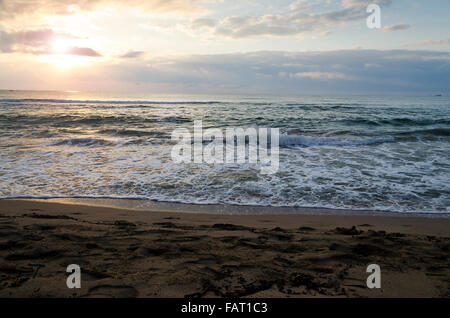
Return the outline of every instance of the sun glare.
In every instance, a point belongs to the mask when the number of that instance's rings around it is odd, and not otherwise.
[[[70,41],[63,39],[54,39],[51,44],[51,50],[50,54],[41,56],[39,57],[39,61],[46,63],[50,63],[55,65],[63,69],[73,68],[73,67],[85,65],[92,62],[92,58],[88,56],[83,56],[71,54],[71,48],[75,47],[74,43]]]
[[[62,54],[54,54],[56,55],[51,55],[41,56],[39,59],[40,62],[49,63],[59,67],[59,68],[64,69],[69,69],[74,67],[86,65],[92,62],[92,58],[83,56],[72,55]]]
[[[64,54],[68,52],[69,46],[68,42],[60,39],[56,39],[58,40],[54,40],[51,45],[52,49],[52,52],[55,54]]]

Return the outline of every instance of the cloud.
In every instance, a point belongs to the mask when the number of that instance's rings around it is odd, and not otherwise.
[[[414,93],[439,91],[450,92],[450,52],[399,50],[382,51],[378,50],[344,50],[340,51],[312,52],[276,52],[268,51],[245,53],[210,55],[196,55],[181,57],[154,57],[144,60],[122,60],[122,63],[104,63],[86,73],[77,74],[77,80],[97,83],[114,82],[116,88],[179,93],[256,93],[289,94],[334,93],[342,94],[351,93]],[[74,89],[86,89],[83,87],[75,87]]]
[[[450,44],[450,38],[445,38],[447,39],[435,40],[428,40],[416,43],[413,43],[405,45],[402,47],[407,47],[422,46],[426,47],[427,46],[449,46]]]
[[[126,8],[137,9],[143,11],[155,13],[166,13],[170,12],[177,13],[184,13],[197,12],[202,8],[202,4],[206,2],[205,0],[129,0],[125,1],[119,0],[35,0],[31,1],[17,0],[2,0],[0,3],[0,21],[7,20],[23,16],[36,16],[44,14],[59,15],[66,15],[78,11],[92,11],[100,9],[117,7],[122,8]]]
[[[216,23],[215,20],[207,18],[198,18],[200,19],[196,19],[190,23],[190,28],[193,29],[199,29],[204,27],[209,28],[215,27]]]
[[[404,30],[409,29],[411,26],[408,24],[396,24],[394,25],[386,26],[382,28],[382,31],[385,32],[392,32]]]
[[[101,63],[74,68],[71,72],[52,72],[48,65],[30,60],[20,63],[10,63],[11,58],[0,60],[0,86],[11,88],[30,89],[54,89],[132,91],[164,93],[173,93],[280,94],[369,94],[373,93],[402,94],[431,94],[435,92],[450,93],[450,52],[445,52],[410,50],[342,50],[321,52],[280,52],[268,51],[214,55],[166,56],[150,56],[144,59],[136,59],[106,60]],[[45,72],[45,81],[41,79]]]
[[[387,5],[391,3],[391,1],[389,0],[380,0],[376,1],[366,0],[343,0],[342,3],[343,7],[349,8],[350,7],[363,7],[365,8],[370,4],[374,3],[380,5]]]
[[[22,53],[39,55],[48,54],[53,54],[52,43],[55,40],[67,39],[72,40],[79,39],[79,37],[63,32],[56,31],[49,29],[42,29],[40,30],[34,30],[22,31],[7,33],[9,32],[0,31],[0,52],[7,53]],[[101,56],[101,54],[90,48],[84,47],[68,47],[62,54],[97,57]]]
[[[57,38],[73,39],[78,37],[65,33],[61,32],[56,32],[50,29],[43,29],[39,30],[33,30],[14,32],[8,33],[0,30],[0,51],[5,52],[27,52],[35,50],[41,50],[50,46],[52,41]]]
[[[102,56],[101,54],[94,50],[90,48],[86,47],[70,47],[65,54],[72,55],[84,56],[91,57],[98,57]]]
[[[245,38],[255,36],[287,36],[299,34],[313,29],[314,21],[306,16],[302,19],[304,23],[295,23],[296,17],[294,16],[282,16],[269,14],[261,17],[228,17],[222,20],[214,30],[215,34],[233,38]],[[304,22],[310,19],[310,23],[306,23]]]
[[[210,30],[213,34],[236,39],[260,36],[274,36],[274,37],[299,35],[306,32],[316,31],[320,31],[336,25],[345,24],[360,20],[364,21],[367,16],[366,10],[366,6],[373,1],[353,0],[345,0],[340,3],[340,6],[333,10],[319,13],[315,12],[313,13],[309,12],[316,6],[303,0],[298,0],[289,6],[287,12],[276,14],[267,14],[259,16],[229,16],[217,21],[209,19],[200,19],[189,25],[189,29],[196,29],[205,28]],[[391,0],[380,0],[374,2],[385,5],[390,4]]]
[[[349,80],[352,78],[351,77],[345,74],[336,72],[300,72],[294,74],[290,73],[291,76],[302,78],[307,78],[323,80],[336,79],[342,79]]]
[[[130,51],[124,54],[119,56],[119,58],[128,59],[133,59],[141,57],[145,55],[145,52],[141,51]]]

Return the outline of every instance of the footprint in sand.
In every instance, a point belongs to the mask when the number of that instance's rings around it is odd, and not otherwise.
[[[88,297],[109,297],[132,298],[137,297],[138,293],[136,289],[130,286],[124,285],[96,285],[98,286],[91,287],[88,292]]]

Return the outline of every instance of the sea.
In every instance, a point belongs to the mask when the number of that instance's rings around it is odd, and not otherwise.
[[[437,214],[450,213],[450,96],[275,96],[156,94],[138,94],[79,92],[8,91],[2,90],[0,96],[0,198],[72,198],[127,199],[196,204],[209,204],[272,207],[304,207]],[[263,174],[258,164],[248,163],[217,164],[195,163],[175,163],[170,154],[175,143],[170,137],[175,129],[185,128],[192,132],[195,120],[202,120],[203,129],[236,127],[279,128],[279,168],[275,174]]]

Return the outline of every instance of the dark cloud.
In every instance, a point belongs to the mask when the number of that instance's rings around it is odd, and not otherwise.
[[[72,39],[77,37],[71,35],[66,33],[56,32],[50,29],[44,29],[40,30],[34,30],[14,32],[8,33],[0,30],[0,52],[26,52],[36,50],[36,51],[45,49],[50,45],[51,41],[57,38],[68,38]]]
[[[145,52],[141,51],[130,51],[118,57],[126,59],[132,59],[141,57],[145,55]]]
[[[313,94],[432,94],[436,92],[450,95],[450,52],[445,52],[410,50],[343,50],[320,52],[259,52],[213,55],[197,55],[181,57],[153,57],[146,59],[136,59],[106,60],[101,63],[82,66],[72,69],[69,73],[53,72],[47,66],[37,62],[11,63],[0,62],[0,85],[11,87],[19,87],[23,89],[62,89],[135,91],[161,93],[199,93],[304,95]],[[41,73],[47,74],[43,81]]]
[[[70,47],[65,54],[72,55],[84,56],[93,57],[98,57],[102,56],[101,54],[94,50],[90,48],[84,47]]]
[[[106,79],[120,81],[125,85],[134,84],[163,84],[173,91],[179,87],[181,92],[206,93],[268,93],[281,94],[288,93],[297,94],[320,93],[371,93],[380,92],[397,93],[437,91],[450,92],[450,52],[442,52],[399,50],[386,51],[374,50],[344,50],[338,51],[294,53],[290,52],[262,52],[214,55],[198,55],[182,58],[162,58],[139,62],[126,62],[119,64],[101,66],[103,68],[95,72]]]

